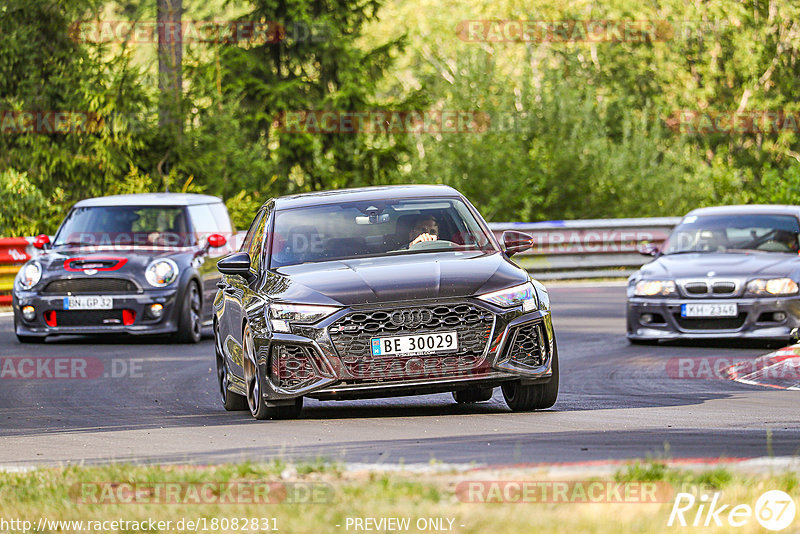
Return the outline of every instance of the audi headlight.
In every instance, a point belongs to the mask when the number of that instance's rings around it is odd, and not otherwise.
[[[41,280],[42,272],[42,268],[38,261],[34,261],[27,264],[21,268],[17,276],[17,282],[20,288],[27,290],[31,289],[34,286]]]
[[[777,296],[798,294],[798,284],[790,278],[777,278],[775,279],[757,279],[749,281],[746,287],[746,292],[755,295],[768,295]]]
[[[275,331],[284,332],[290,332],[289,323],[312,324],[336,312],[339,308],[330,306],[308,305],[284,304],[276,304],[274,303],[269,305],[268,315],[272,326]]]
[[[530,311],[537,308],[536,294],[532,284],[529,282],[506,289],[477,296],[477,298],[504,308],[516,307],[522,305],[524,311]]]
[[[634,289],[634,296],[668,296],[676,294],[676,289],[675,282],[670,280],[642,280],[637,282]]]
[[[177,265],[172,259],[157,259],[148,266],[145,272],[145,277],[149,284],[155,287],[164,287],[170,284],[178,278],[179,270]]]

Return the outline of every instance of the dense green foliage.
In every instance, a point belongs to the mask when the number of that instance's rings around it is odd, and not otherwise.
[[[185,2],[184,20],[280,21],[290,32],[280,42],[185,42],[180,134],[159,129],[155,43],[107,41],[98,43],[75,39],[70,26],[80,20],[153,20],[156,0],[9,0],[0,5],[0,111],[79,111],[104,117],[100,128],[89,131],[19,133],[0,127],[0,236],[52,231],[73,201],[89,196],[138,191],[201,191],[225,197],[238,227],[245,227],[257,205],[271,196],[295,192],[376,184],[429,182],[450,184],[464,192],[491,221],[674,215],[700,205],[740,202],[795,203],[800,191],[800,153],[797,130],[734,132],[689,131],[674,126],[678,110],[800,112],[796,97],[800,77],[800,5],[790,1],[728,0],[714,2],[659,0],[645,6],[631,0],[616,0],[600,5],[593,2],[489,1],[460,4],[443,0],[285,0]],[[456,110],[485,113],[492,119],[486,131],[458,133],[287,133],[276,120],[280,113],[303,110]],[[565,20],[660,21],[655,39],[590,42],[470,42],[456,31],[463,20]]]

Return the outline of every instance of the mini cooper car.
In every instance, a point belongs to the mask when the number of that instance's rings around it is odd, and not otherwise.
[[[627,336],[632,343],[643,343],[676,338],[747,338],[786,341],[796,339],[800,322],[800,295],[797,290],[800,279],[800,260],[798,243],[800,207],[791,206],[750,205],[704,208],[691,211],[672,232],[660,251],[652,246],[646,252],[656,258],[629,278],[628,285],[627,320]]]
[[[305,396],[319,400],[367,398],[451,392],[458,403],[488,401],[498,385],[512,410],[544,409],[554,405],[558,392],[558,356],[547,291],[508,257],[531,246],[530,235],[506,231],[501,245],[473,206],[455,190],[445,186],[392,186],[311,193],[268,200],[257,213],[240,250],[222,259],[217,266],[224,276],[214,302],[214,331],[219,387],[226,410],[249,410],[256,419],[298,417]]]
[[[200,341],[203,322],[211,323],[211,304],[221,276],[216,268],[216,259],[231,251],[225,244],[233,232],[226,208],[219,198],[206,195],[155,193],[101,197],[80,201],[70,210],[51,243],[48,235],[38,235],[34,244],[43,253],[22,267],[15,280],[12,300],[16,335],[21,343],[42,342],[48,335],[116,333],[141,334],[170,334],[179,342],[196,342]]]

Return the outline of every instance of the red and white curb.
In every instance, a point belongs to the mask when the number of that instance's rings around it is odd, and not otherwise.
[[[730,379],[740,383],[784,390],[800,390],[800,343],[780,349],[774,352],[763,355],[751,361],[737,363],[728,368],[727,372]]]

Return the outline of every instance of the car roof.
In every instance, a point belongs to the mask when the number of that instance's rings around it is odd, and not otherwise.
[[[183,206],[214,203],[220,203],[221,199],[214,196],[197,194],[181,193],[144,193],[140,194],[133,194],[115,195],[85,199],[75,204],[75,207],[123,206]]]
[[[690,211],[687,215],[699,216],[712,215],[748,215],[763,214],[800,216],[800,206],[788,205],[775,205],[757,204],[755,205],[735,205],[700,208]]]
[[[449,186],[428,184],[429,185],[404,185],[382,186],[342,189],[285,196],[275,199],[276,209],[288,209],[338,203],[349,202],[389,200],[400,198],[423,198],[462,197],[458,191]]]

